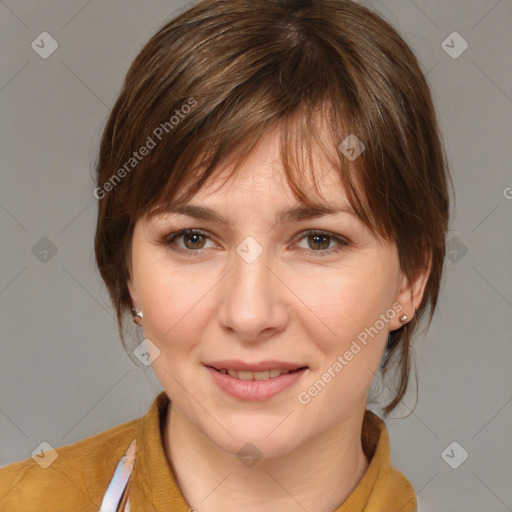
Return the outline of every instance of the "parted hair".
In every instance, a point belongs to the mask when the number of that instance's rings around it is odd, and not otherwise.
[[[309,205],[312,187],[318,192],[313,150],[321,149],[335,168],[353,210],[375,235],[396,243],[401,269],[411,280],[419,269],[431,265],[423,298],[411,322],[390,333],[380,368],[384,377],[393,369],[393,396],[383,409],[386,416],[397,407],[407,390],[411,369],[412,337],[426,315],[429,327],[437,302],[443,270],[449,215],[449,185],[453,185],[428,83],[412,50],[390,24],[372,11],[350,0],[202,0],[164,25],[148,41],[132,63],[103,132],[96,167],[98,210],[95,240],[96,262],[113,302],[123,345],[123,318],[132,305],[127,283],[130,277],[130,251],[134,225],[139,218],[165,210],[168,205],[188,202],[228,157],[234,162],[233,172],[269,130],[279,128],[281,157],[288,185],[299,202]],[[362,143],[364,149],[356,159],[342,145],[349,135]]]

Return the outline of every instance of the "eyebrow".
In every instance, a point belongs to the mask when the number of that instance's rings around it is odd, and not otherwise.
[[[341,213],[352,215],[357,218],[358,217],[351,207],[347,206],[327,203],[319,203],[311,205],[296,206],[281,210],[276,214],[276,223],[288,222],[312,219],[327,216],[333,216]],[[165,213],[170,214],[178,214],[204,220],[213,220],[228,225],[228,221],[223,215],[208,207],[187,204],[189,205],[170,206],[166,208]]]

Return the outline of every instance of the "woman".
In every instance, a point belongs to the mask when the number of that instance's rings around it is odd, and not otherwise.
[[[441,280],[449,213],[449,173],[428,85],[411,50],[393,28],[366,8],[347,0],[203,0],[159,30],[134,60],[102,136],[95,194],[100,204],[95,245],[97,264],[115,305],[123,343],[123,319],[129,311],[145,340],[134,353],[154,370],[162,386],[147,415],[57,450],[58,458],[44,469],[30,458],[1,470],[0,506],[1,510],[182,511],[278,510],[404,512],[417,511],[415,492],[406,477],[390,465],[389,440],[384,422],[366,408],[372,378],[380,370],[395,388],[383,411],[386,416],[398,406],[408,386],[412,337],[424,314],[432,320]]]

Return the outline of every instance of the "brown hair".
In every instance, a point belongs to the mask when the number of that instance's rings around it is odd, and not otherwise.
[[[143,48],[129,69],[121,92],[110,115],[101,140],[95,195],[100,201],[95,240],[96,260],[113,302],[123,343],[123,313],[132,306],[127,284],[130,274],[130,247],[136,219],[172,204],[187,202],[200,189],[220,163],[231,157],[239,164],[271,128],[281,129],[281,155],[289,186],[299,201],[310,205],[305,184],[306,168],[313,168],[312,144],[322,148],[338,172],[352,207],[373,233],[396,243],[402,271],[410,278],[431,259],[431,269],[423,298],[413,320],[390,334],[381,367],[384,376],[394,360],[399,374],[393,399],[383,409],[386,416],[398,405],[409,382],[411,338],[425,312],[429,309],[428,328],[436,305],[442,274],[449,215],[448,181],[450,174],[429,88],[413,52],[395,30],[375,13],[349,0],[203,0],[162,27]],[[364,144],[364,151],[355,161],[337,147],[351,133]],[[309,166],[301,162],[307,154]]]

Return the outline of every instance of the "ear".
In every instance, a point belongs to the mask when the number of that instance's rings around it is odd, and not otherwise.
[[[138,308],[138,301],[137,294],[133,280],[130,276],[127,281],[127,285],[131,298],[133,306],[133,307]]]
[[[390,331],[396,330],[412,320],[418,307],[421,303],[431,270],[432,260],[432,253],[429,253],[426,264],[416,269],[412,278],[408,279],[407,276],[401,273],[401,279],[395,299],[402,307],[394,318],[389,323],[390,327]],[[403,314],[407,316],[406,322],[399,321]]]
[[[131,278],[127,279],[127,285],[131,298],[132,305],[131,309],[132,315],[132,319],[135,324],[140,327],[143,327],[142,318],[142,312],[139,307],[138,302],[137,295],[135,287]],[[135,311],[139,309],[139,312]]]
[[[138,308],[138,297],[133,277],[133,270],[131,256],[131,246],[126,257],[126,261],[125,261],[128,272],[127,285],[129,293],[131,298],[132,306]]]

